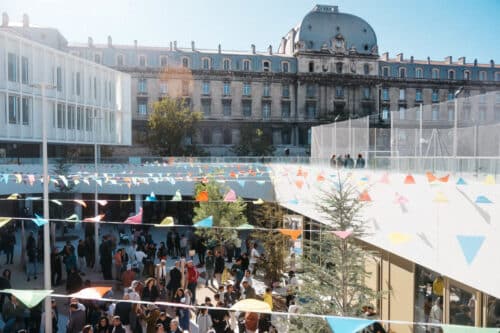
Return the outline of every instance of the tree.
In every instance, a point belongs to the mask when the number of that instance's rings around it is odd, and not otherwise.
[[[275,148],[272,144],[272,138],[268,135],[261,129],[250,126],[245,126],[241,128],[240,136],[240,140],[239,144],[233,146],[231,149],[237,156],[269,156],[273,154]]]
[[[208,241],[215,241],[217,246],[223,245],[224,241],[236,239],[238,233],[233,229],[225,229],[224,227],[236,227],[248,222],[245,214],[246,208],[246,203],[239,196],[235,202],[224,202],[224,195],[230,190],[228,186],[224,186],[211,178],[205,183],[198,183],[195,187],[195,193],[196,197],[201,192],[205,190],[208,194],[209,201],[205,202],[200,202],[194,209],[194,223],[211,216],[213,217],[213,227],[223,227],[219,228],[198,229],[197,234],[207,238]]]
[[[172,156],[181,156],[189,152],[183,142],[187,135],[195,136],[198,122],[202,119],[202,113],[192,110],[185,100],[172,99],[167,97],[153,104],[153,111],[149,116],[148,121],[149,129],[148,140],[150,148],[157,154]]]
[[[302,278],[303,283],[298,294],[298,299],[302,312],[323,315],[348,316],[359,316],[363,306],[376,300],[380,295],[365,285],[370,274],[366,269],[366,265],[372,254],[360,246],[356,239],[365,235],[364,221],[361,219],[360,215],[365,203],[359,200],[359,192],[355,187],[346,181],[341,180],[339,175],[338,187],[322,194],[317,208],[328,220],[328,224],[332,229],[311,235],[311,239],[306,241],[303,261],[304,273]],[[331,332],[324,320],[301,318],[301,321],[294,321],[294,325],[311,332]],[[333,234],[332,230],[339,231],[352,231],[351,235],[345,239],[340,238]]]

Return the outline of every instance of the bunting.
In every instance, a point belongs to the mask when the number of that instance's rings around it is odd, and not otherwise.
[[[32,308],[39,304],[42,301],[54,291],[52,290],[31,290],[9,289],[5,289],[1,292],[12,294],[13,295],[28,308]]]
[[[203,219],[194,224],[193,226],[197,228],[209,228],[213,227],[213,216],[209,216],[209,217]]]
[[[344,317],[340,317],[326,316],[326,320],[328,324],[334,333],[355,333],[362,330],[368,326],[373,324],[375,322],[372,320],[357,318]]]
[[[279,232],[284,235],[291,237],[294,241],[298,239],[302,234],[302,230],[292,229],[278,229]]]
[[[456,236],[462,250],[464,256],[466,260],[469,265],[473,262],[483,243],[486,237],[482,236],[474,236],[458,235]]]

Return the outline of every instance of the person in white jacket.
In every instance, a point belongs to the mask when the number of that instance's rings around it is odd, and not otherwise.
[[[197,318],[197,323],[199,331],[199,333],[206,333],[211,329],[213,324],[212,321],[211,317],[208,313],[208,309],[201,309],[199,314]]]

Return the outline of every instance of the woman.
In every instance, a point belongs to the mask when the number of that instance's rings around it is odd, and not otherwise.
[[[82,329],[82,333],[93,333],[93,329],[91,325],[87,325]]]
[[[159,295],[159,291],[156,285],[156,279],[152,278],[148,278],[146,281],[146,285],[142,293],[142,300],[144,301],[151,302],[155,302],[157,299]]]
[[[94,330],[95,333],[111,333],[112,327],[113,326],[110,326],[108,318],[106,316],[102,316],[99,320],[99,321]]]

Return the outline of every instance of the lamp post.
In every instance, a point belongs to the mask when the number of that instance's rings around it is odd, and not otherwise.
[[[40,89],[42,100],[41,112],[42,116],[42,151],[43,173],[43,205],[44,219],[48,221],[50,217],[49,214],[49,191],[48,168],[47,130],[47,118],[45,110],[45,93],[46,89],[55,89],[54,85],[43,83],[33,84],[31,86]],[[50,245],[50,224],[46,223],[43,227],[44,233],[43,241],[44,247],[44,290],[51,290],[51,286]],[[45,332],[52,332],[52,313],[51,298],[46,296],[45,301]]]
[[[453,153],[455,172],[455,174],[458,168],[457,161],[458,139],[458,98],[459,96],[462,92],[464,88],[462,85],[454,94],[454,120],[453,141]]]

